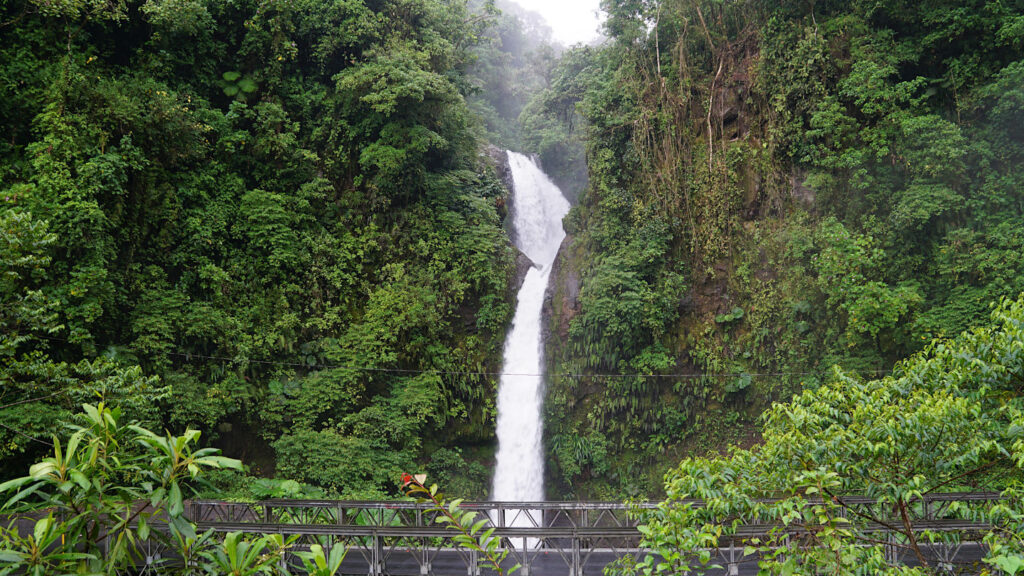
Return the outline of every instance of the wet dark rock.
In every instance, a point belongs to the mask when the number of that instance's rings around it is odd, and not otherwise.
[[[516,248],[515,269],[515,274],[511,289],[513,290],[513,294],[517,294],[522,287],[529,269],[536,266],[534,262],[525,254],[517,249]]]

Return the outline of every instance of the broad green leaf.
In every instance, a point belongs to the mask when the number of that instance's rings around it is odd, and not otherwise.
[[[172,482],[168,495],[168,506],[169,504],[168,513],[173,517],[180,516],[183,512],[183,500],[180,488],[177,482]]]

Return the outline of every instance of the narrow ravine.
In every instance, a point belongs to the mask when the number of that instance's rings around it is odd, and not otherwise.
[[[571,207],[560,190],[542,171],[532,159],[509,150],[508,159],[513,182],[514,209],[513,216],[515,244],[535,265],[528,270],[518,294],[518,302],[512,326],[505,342],[503,366],[498,395],[497,437],[498,441],[497,461],[493,483],[492,500],[538,502],[544,499],[544,465],[542,435],[543,380],[541,313],[545,292],[554,260],[565,234],[561,221]]]

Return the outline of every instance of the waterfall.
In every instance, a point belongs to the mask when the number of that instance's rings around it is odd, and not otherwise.
[[[529,157],[509,151],[507,155],[513,182],[513,226],[516,246],[535,264],[528,271],[519,292],[516,311],[504,348],[502,376],[499,383],[497,429],[498,448],[492,495],[494,501],[542,501],[544,497],[543,485],[544,465],[542,438],[543,373],[541,326],[542,306],[553,262],[565,234],[561,222],[569,209],[569,204],[559,189]],[[531,525],[531,519],[523,516],[529,511],[522,511],[516,518],[505,519],[505,525]]]

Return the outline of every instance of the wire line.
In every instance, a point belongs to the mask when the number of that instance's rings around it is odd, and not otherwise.
[[[52,448],[54,445],[47,441],[39,439],[19,430],[0,422],[0,426],[8,430],[26,438],[32,441],[46,445]]]
[[[65,393],[65,391],[61,391],[55,392],[46,396],[39,397],[23,400],[0,406],[0,410],[3,410],[12,407],[33,402],[49,399],[49,398]]]
[[[312,364],[247,358],[243,359],[220,356],[171,351],[164,354],[184,358],[188,361],[197,359],[235,363],[246,363],[298,368],[310,370],[346,370],[376,373],[409,374],[409,375],[428,374],[444,376],[551,377],[584,378],[649,378],[698,379],[708,377],[738,377],[746,375],[753,377],[782,376],[814,376],[828,374],[830,370],[818,371],[758,372],[686,373],[655,374],[633,373],[626,374],[600,373],[591,374],[570,372],[526,373],[482,371],[461,371],[430,369],[418,369],[384,368],[335,364]],[[860,374],[886,374],[892,370],[846,370],[846,372]],[[145,354],[127,345],[111,344],[114,346],[127,349],[136,353]],[[62,338],[39,337],[43,339],[65,342],[70,342]]]

